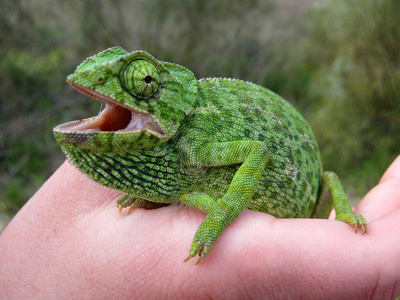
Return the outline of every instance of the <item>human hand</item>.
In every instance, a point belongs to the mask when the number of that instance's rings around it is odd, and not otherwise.
[[[68,164],[63,164],[22,209],[15,217],[0,237],[0,298],[42,298],[50,296],[56,298],[261,298],[285,298],[364,299],[368,298],[387,299],[400,295],[400,156],[387,171],[380,182],[363,200],[356,210],[368,220],[368,234],[355,234],[350,225],[332,220],[302,219],[277,219],[267,214],[246,210],[228,227],[214,245],[210,255],[196,267],[192,261],[183,263],[188,254],[191,241],[205,214],[191,208],[172,205],[154,210],[135,209],[129,216],[125,210],[120,215],[115,204],[121,193],[104,187],[88,179]]]

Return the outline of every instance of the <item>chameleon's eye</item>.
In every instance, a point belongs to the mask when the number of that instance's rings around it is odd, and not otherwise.
[[[122,86],[126,92],[139,99],[147,99],[153,96],[157,91],[159,87],[160,83],[160,76],[159,71],[154,64],[148,61],[141,59],[130,62],[122,71],[120,75]]]

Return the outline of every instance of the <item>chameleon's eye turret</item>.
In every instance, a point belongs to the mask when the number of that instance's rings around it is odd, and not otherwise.
[[[139,59],[133,61],[128,64],[121,70],[120,77],[123,89],[128,93],[138,99],[144,100],[148,99],[154,95],[158,90],[160,83],[160,75],[159,71],[156,66],[152,63],[143,59]]]

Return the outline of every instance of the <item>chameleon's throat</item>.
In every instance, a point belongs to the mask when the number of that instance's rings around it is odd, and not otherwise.
[[[63,131],[95,132],[106,131],[133,131],[145,129],[153,131],[163,135],[163,131],[152,116],[147,114],[122,105],[116,101],[93,90],[70,82],[71,86],[83,94],[106,103],[105,109],[101,111],[97,117],[87,119],[66,124],[60,128]]]

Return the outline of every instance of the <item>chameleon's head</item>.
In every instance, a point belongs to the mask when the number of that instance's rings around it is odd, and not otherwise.
[[[101,152],[106,151],[122,152],[137,149],[153,147],[166,141],[174,135],[181,121],[196,105],[197,82],[193,74],[183,67],[168,63],[160,62],[147,53],[142,51],[128,53],[123,49],[116,46],[86,59],[67,80],[78,91],[95,99],[105,102],[105,107],[98,116],[83,120],[69,122],[58,126],[54,130],[55,137],[64,150],[80,148]]]

